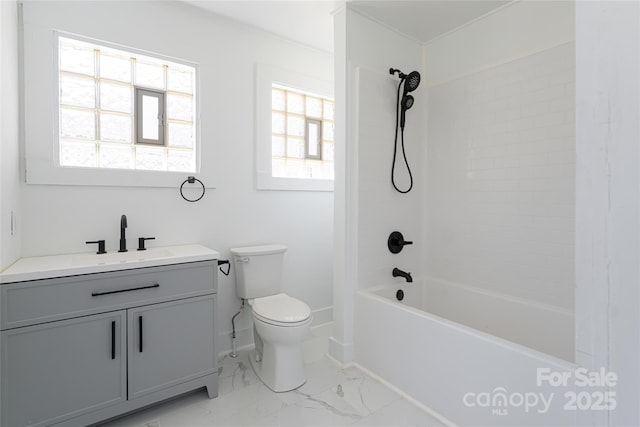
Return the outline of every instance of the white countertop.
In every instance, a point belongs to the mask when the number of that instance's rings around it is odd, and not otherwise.
[[[84,253],[21,258],[5,270],[0,273],[0,284],[52,278],[124,270],[199,261],[216,260],[221,255],[216,251],[197,244],[151,248],[144,251],[112,252],[106,254]]]

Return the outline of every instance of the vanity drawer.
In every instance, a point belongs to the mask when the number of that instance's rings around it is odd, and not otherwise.
[[[153,267],[114,272],[93,274],[6,284],[0,287],[0,326],[2,330],[86,315],[178,299],[215,293],[217,277],[216,261],[202,261],[168,266]]]

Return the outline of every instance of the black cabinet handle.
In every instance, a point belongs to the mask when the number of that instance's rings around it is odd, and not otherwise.
[[[157,282],[156,284],[145,286],[125,289],[112,291],[100,292],[95,292],[91,293],[92,297],[99,296],[108,295],[112,294],[128,292],[140,290],[155,288],[157,288],[160,286]]]
[[[143,320],[142,316],[139,316],[138,318],[139,334],[139,352],[143,352]]]
[[[115,353],[116,337],[115,339],[116,331],[116,321],[112,321],[111,324],[111,359],[114,360],[116,355]]]

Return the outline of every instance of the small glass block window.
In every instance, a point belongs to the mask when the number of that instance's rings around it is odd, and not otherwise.
[[[102,110],[106,110],[124,113],[132,113],[132,93],[130,85],[115,84],[104,81],[100,85],[100,104]]]
[[[113,144],[115,145],[107,144],[102,144],[100,148],[100,166],[104,168],[127,169],[131,169],[132,157],[132,147],[127,145]]]
[[[196,67],[140,53],[133,49],[129,51],[80,39],[59,35],[58,40],[58,160],[60,166],[120,169],[136,169],[160,171],[196,172],[197,157],[196,130]]]
[[[167,76],[167,85],[169,90],[177,92],[192,94],[194,93],[195,75],[192,70],[180,69],[168,69]]]
[[[272,127],[271,131],[272,155],[272,177],[327,179],[333,180],[334,162],[334,101],[328,98],[273,84],[271,101],[272,109]]]
[[[104,53],[100,58],[100,78],[115,80],[130,83],[132,76],[132,64],[129,58],[109,55]]]
[[[90,44],[77,41],[74,43],[60,43],[59,56],[59,69],[61,70],[83,75],[94,76],[95,72],[95,54],[94,50]]]
[[[95,99],[96,101],[95,85],[93,79],[91,79],[79,76],[62,76],[59,81],[60,95],[60,105],[79,107],[94,108],[96,104]]]
[[[65,140],[60,140],[60,151],[61,161],[70,166],[83,167],[96,167],[97,165],[96,144]]]
[[[189,148],[189,149],[193,147],[193,127],[187,124],[178,123],[174,123],[170,122],[168,125],[168,146],[171,147]]]
[[[169,150],[167,160],[167,166],[169,170],[174,171],[181,171],[186,169],[184,168],[193,168],[195,164],[195,159],[193,155],[184,150]]]
[[[141,62],[142,61],[136,61],[136,85],[141,86],[161,89],[165,89],[165,71],[163,66]]]
[[[94,140],[96,136],[96,126],[95,113],[92,111],[88,111],[81,109],[60,108],[60,138],[72,138],[86,140]]]

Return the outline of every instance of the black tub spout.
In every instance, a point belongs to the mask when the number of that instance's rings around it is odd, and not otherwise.
[[[413,282],[412,278],[411,273],[406,272],[399,269],[398,268],[394,268],[392,272],[392,276],[395,277],[403,277],[408,283]]]

